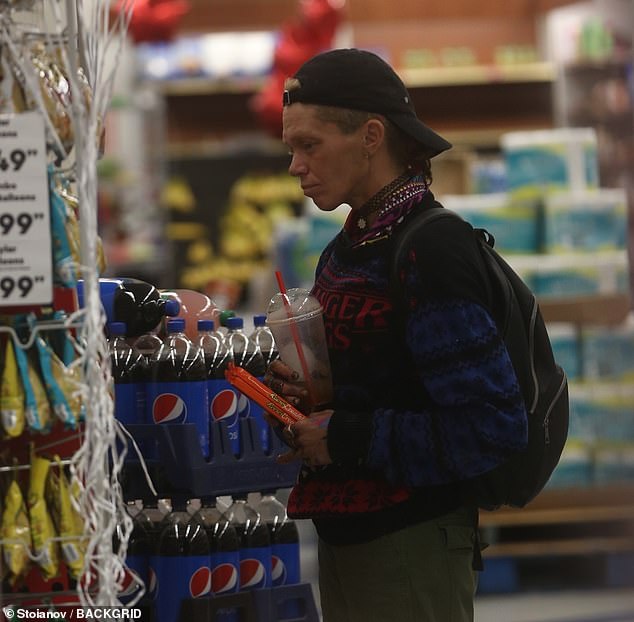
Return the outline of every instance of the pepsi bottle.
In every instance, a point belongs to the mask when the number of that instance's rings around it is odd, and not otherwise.
[[[209,432],[207,374],[203,352],[198,346],[191,342],[184,332],[184,320],[180,318],[168,320],[166,339],[157,352],[150,359],[150,380],[147,386],[148,419],[150,423],[162,425],[185,424],[195,424],[201,449],[205,457],[209,457]]]
[[[226,320],[228,332],[225,338],[230,354],[235,364],[243,368],[259,379],[263,378],[265,371],[264,359],[259,351],[244,331],[243,319],[238,317],[231,317]],[[269,427],[264,418],[262,408],[256,402],[239,393],[238,405],[240,417],[251,417],[256,421],[260,445],[264,452],[269,452]]]
[[[270,329],[266,324],[266,315],[261,314],[253,316],[254,331],[248,336],[261,353],[264,360],[265,369],[271,362],[279,357],[279,353],[272,333]]]
[[[163,340],[157,332],[151,331],[132,339],[132,344],[145,358],[148,363],[153,355],[159,350],[163,342]]]
[[[238,408],[240,394],[235,390],[225,377],[225,372],[229,363],[233,360],[221,334],[214,330],[213,320],[198,320],[198,344],[203,353],[207,370],[207,381],[209,404],[210,438],[221,429],[217,426],[221,421],[225,427],[230,446],[223,449],[223,453],[231,451],[235,456],[239,456],[241,447]]]
[[[127,330],[127,336],[132,337],[141,335],[156,328],[165,316],[177,316],[180,306],[176,301],[163,299],[155,286],[141,280],[130,278],[99,278],[100,298],[106,314],[107,324],[118,321],[125,322]],[[84,282],[79,280],[77,289],[79,305],[84,306]]]
[[[283,585],[296,584],[300,582],[299,534],[295,522],[288,518],[285,506],[275,496],[273,492],[265,492],[258,507],[261,519],[267,526],[270,535],[272,556],[272,584],[274,588]]]
[[[149,368],[146,360],[141,353],[127,343],[125,338],[126,326],[124,322],[113,322],[110,326],[109,350],[112,375],[114,383],[114,417],[125,424],[145,423],[146,411],[146,384],[149,377]]]
[[[178,622],[183,600],[193,598],[209,596],[211,588],[211,571],[209,567],[209,542],[205,529],[200,521],[192,519],[186,508],[186,503],[176,502],[172,512],[165,517],[156,550],[149,561],[153,575],[153,592],[155,600],[156,622]]]
[[[144,592],[147,597],[150,582],[149,563],[154,538],[154,534],[151,523],[148,523],[148,517],[142,510],[132,516],[133,524],[132,530],[129,536],[125,561],[125,568],[124,575],[119,583],[120,589],[117,595],[123,604],[128,604],[134,602],[139,602]],[[115,529],[113,550],[118,551],[122,538],[122,525],[118,524]],[[132,514],[130,507],[127,511]]]
[[[271,548],[269,532],[267,527],[261,520],[259,513],[250,506],[245,498],[236,498],[226,512],[227,517],[236,530],[240,543],[240,590],[244,591],[267,588],[271,588]]]
[[[200,521],[205,528],[209,542],[209,549],[211,576],[211,591],[214,596],[237,592],[239,588],[240,543],[236,529],[225,514],[217,508],[215,498],[203,500],[202,507],[194,514],[194,518]]]

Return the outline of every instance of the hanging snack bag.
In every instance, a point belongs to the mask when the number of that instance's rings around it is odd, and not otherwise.
[[[9,582],[14,585],[26,574],[30,564],[29,551],[32,545],[31,534],[28,515],[22,492],[15,478],[9,485],[5,498],[0,531],[0,537],[3,542],[3,561],[9,573]]]
[[[58,455],[55,460],[59,469],[51,471],[47,487],[47,499],[56,528],[61,540],[61,547],[62,557],[68,568],[70,574],[75,580],[81,576],[84,562],[84,552],[83,533],[84,529],[83,520],[73,505],[70,485]]]
[[[4,358],[4,364],[0,381],[0,417],[3,430],[8,437],[16,437],[21,435],[25,426],[25,391],[21,380],[16,357],[16,347],[11,336],[7,336],[6,340]]]
[[[71,249],[72,245],[69,239],[69,232],[66,226],[66,206],[63,199],[59,195],[56,190],[53,180],[52,169],[49,169],[49,196],[53,253],[54,277],[55,282],[65,287],[75,287],[77,283],[77,273],[76,266]]]
[[[54,413],[68,428],[75,429],[77,420],[75,413],[81,411],[79,388],[72,377],[67,373],[66,368],[43,337],[38,334],[35,339],[36,348],[39,356],[40,368],[45,385],[48,397]]]
[[[24,413],[26,421],[31,431],[42,432],[47,431],[50,426],[50,406],[43,386],[37,372],[33,367],[27,354],[23,349],[18,347],[14,349],[16,360],[21,382],[24,390]]]
[[[45,499],[45,485],[50,466],[50,460],[32,454],[31,463],[31,473],[28,497],[28,504],[31,526],[31,534],[36,561],[41,570],[45,580],[49,580],[57,575],[59,570],[59,554],[57,542],[53,539],[56,535],[53,522],[49,513]]]

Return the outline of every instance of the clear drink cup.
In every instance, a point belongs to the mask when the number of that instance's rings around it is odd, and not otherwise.
[[[304,288],[289,288],[285,294],[278,293],[273,296],[268,306],[266,323],[272,331],[279,353],[279,358],[299,374],[299,381],[305,383],[309,393],[308,411],[319,410],[331,402],[333,395],[332,378],[323,317],[323,310],[318,300]]]

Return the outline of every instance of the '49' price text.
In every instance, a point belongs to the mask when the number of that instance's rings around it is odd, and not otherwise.
[[[37,149],[23,149],[18,148],[11,150],[6,156],[0,149],[0,171],[5,172],[9,171],[14,172],[19,171],[29,157],[37,156]]]

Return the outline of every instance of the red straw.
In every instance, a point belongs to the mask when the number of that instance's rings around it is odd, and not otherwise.
[[[291,331],[301,366],[312,405],[316,405],[316,397],[308,367],[303,350],[296,324],[294,320],[293,312],[289,301],[286,288],[280,270],[275,272],[280,292],[282,296],[287,315],[290,321],[290,325]]]

